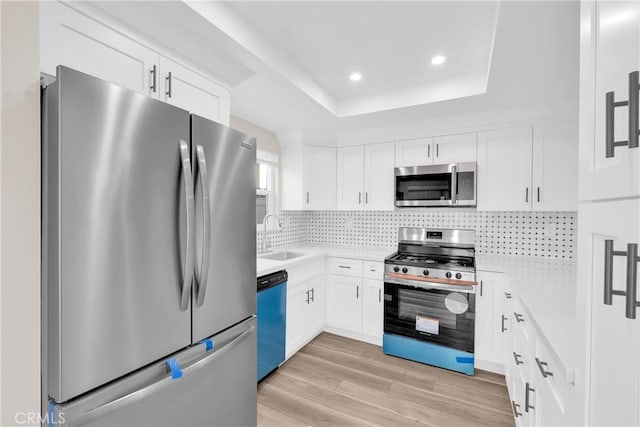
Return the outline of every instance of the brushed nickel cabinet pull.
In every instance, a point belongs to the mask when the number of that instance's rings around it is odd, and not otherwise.
[[[535,406],[531,405],[530,402],[530,392],[535,392],[535,389],[532,388],[528,382],[525,385],[525,410],[527,413],[531,409],[535,409]]]
[[[150,90],[154,93],[156,92],[157,88],[156,82],[157,76],[157,65],[156,67],[155,63],[150,71]]]
[[[169,72],[166,78],[165,78],[167,90],[166,90],[165,94],[170,98],[172,97],[172,72]]]
[[[507,318],[506,316],[502,315],[501,316],[502,320],[501,321],[501,332],[504,332],[509,330],[505,327],[505,321]]]
[[[518,413],[518,408],[521,406],[514,401],[512,401],[512,406],[514,414],[514,415],[516,418],[522,416],[523,414],[519,412]]]
[[[604,242],[605,246],[604,254],[605,258],[604,263],[604,305],[612,305],[613,295],[625,296],[625,317],[629,319],[636,319],[636,313],[637,307],[640,307],[640,303],[637,299],[637,265],[640,260],[638,256],[638,244],[634,243],[627,244],[627,251],[615,251],[613,248],[613,240],[607,238]],[[613,290],[613,256],[622,256],[626,257],[626,291]]]
[[[637,148],[639,144],[638,137],[640,133],[638,120],[639,104],[639,92],[640,88],[639,77],[640,73],[636,71],[629,73],[628,82],[628,100],[615,102],[615,95],[613,91],[605,93],[605,158],[611,158],[615,156],[615,147],[622,146],[627,146],[630,148]],[[628,139],[621,141],[615,141],[615,117],[614,108],[628,106]]]
[[[513,354],[516,365],[524,364],[524,362],[519,359],[523,356],[514,352],[513,352]]]
[[[536,357],[535,360],[538,367],[543,377],[543,378],[547,378],[549,376],[553,376],[552,372],[547,370],[546,368],[549,364],[546,362],[541,361],[540,359]]]

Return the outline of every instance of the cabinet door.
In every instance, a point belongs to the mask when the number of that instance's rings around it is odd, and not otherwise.
[[[336,148],[316,146],[305,146],[303,152],[303,183],[304,189],[303,193],[304,201],[305,210],[335,210],[336,204]]]
[[[325,292],[324,275],[311,280],[305,284],[310,290],[310,302],[306,316],[307,330],[307,339],[310,339],[322,330],[325,320]]]
[[[40,4],[40,47],[41,71],[56,76],[56,65],[64,65],[134,91],[157,97],[159,88],[156,75],[156,93],[151,89],[153,81],[151,72],[159,60],[159,55],[155,52],[97,21],[73,9],[70,5],[52,1],[47,1]]]
[[[161,92],[161,100],[184,109],[190,112],[228,126],[230,117],[230,97],[229,90],[196,72],[164,57],[160,57],[160,69],[159,74],[161,81],[159,85]]]
[[[615,102],[629,100],[629,73],[640,69],[640,2],[629,1],[623,2],[598,1],[600,2],[581,2],[581,9],[580,100],[580,200],[607,199],[636,196],[640,195],[640,148],[614,147],[614,157],[609,158],[605,157],[606,113],[606,93],[613,90]],[[629,139],[628,122],[629,109],[626,105],[614,109],[613,141],[624,141]]]
[[[305,341],[309,334],[308,328],[310,324],[308,317],[309,309],[311,301],[310,288],[306,283],[287,289],[286,320],[286,355],[288,359]]]
[[[562,122],[534,126],[533,133],[533,197],[533,210],[552,211],[577,211],[578,183],[578,165],[577,156],[578,150],[577,125],[572,122]]]
[[[468,134],[463,134],[435,137],[434,142],[435,154],[434,163],[438,164],[445,163],[455,163],[476,161],[477,157],[477,133],[470,133]]]
[[[532,127],[519,128],[478,133],[478,162],[477,166],[478,174],[477,209],[489,211],[526,211],[531,209],[532,192],[531,179]]]
[[[365,161],[364,174],[364,206],[365,210],[378,211],[385,210],[394,211],[394,196],[395,186],[394,163],[394,143],[384,143],[379,144],[366,145],[364,149],[364,157]]]
[[[361,332],[362,328],[362,300],[363,296],[362,283],[362,279],[352,277],[336,275],[330,275],[327,285],[327,324],[331,326],[354,332]]]
[[[384,312],[383,311],[383,280],[363,279],[363,297],[362,320],[362,332],[367,335],[374,337],[381,343],[382,341]]]
[[[613,240],[613,251],[626,251],[629,243],[640,244],[640,198],[631,200],[603,203],[583,204],[579,213],[578,238],[579,243],[578,262],[578,295],[588,295],[585,302],[586,318],[577,322],[586,328],[587,345],[585,351],[585,372],[587,377],[583,383],[588,384],[586,400],[587,417],[585,425],[640,425],[640,308],[635,319],[625,318],[625,296],[612,295],[611,305],[604,305],[605,249],[605,240]],[[627,260],[625,256],[613,256],[612,269],[612,290],[623,291],[627,289]],[[638,283],[633,283],[634,288],[638,289]]]
[[[364,175],[364,146],[354,146],[356,147],[337,148],[337,210],[362,210],[364,205],[364,183],[363,179]]]
[[[488,272],[478,272],[477,276],[478,284],[476,288],[476,307],[475,352],[477,360],[491,363],[493,365],[490,370],[502,371],[504,365],[505,339],[502,307],[504,298],[505,280],[504,274]]]
[[[432,155],[433,151],[433,138],[422,138],[418,139],[399,141],[395,143],[395,167],[415,166],[431,164],[433,163],[433,159]]]

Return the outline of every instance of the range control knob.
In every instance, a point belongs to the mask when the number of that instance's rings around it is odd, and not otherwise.
[[[423,275],[428,276],[429,274],[429,270],[425,269],[424,271],[423,269]]]
[[[400,267],[396,266],[393,268],[394,272],[398,272],[399,270],[399,268]]]
[[[458,272],[459,273],[456,273],[455,277],[457,278],[455,279],[460,279],[462,278],[462,274]]]
[[[409,270],[405,267],[403,267],[402,270],[402,272],[406,274],[408,271]]]
[[[452,277],[452,273],[450,272],[446,272],[445,276],[447,277],[445,278],[450,278]]]

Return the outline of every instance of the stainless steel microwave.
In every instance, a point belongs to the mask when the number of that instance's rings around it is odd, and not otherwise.
[[[476,162],[462,162],[464,163],[430,165],[395,168],[395,206],[402,207],[447,206],[467,207],[476,205]]]

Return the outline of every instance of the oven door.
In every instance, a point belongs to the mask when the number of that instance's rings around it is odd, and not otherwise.
[[[434,343],[472,353],[474,353],[475,295],[472,288],[448,286],[441,287],[437,284],[423,283],[401,284],[384,281],[384,332]]]

